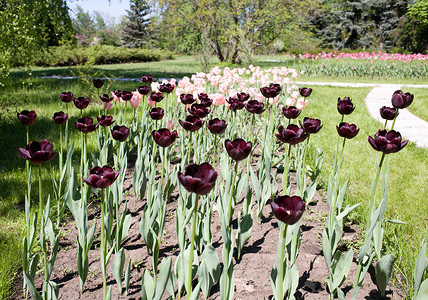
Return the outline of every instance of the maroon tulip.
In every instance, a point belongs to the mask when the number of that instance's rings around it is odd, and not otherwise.
[[[102,115],[101,117],[97,117],[98,123],[100,126],[105,127],[111,126],[115,121],[113,120],[113,116],[108,116]]]
[[[281,221],[288,225],[292,225],[298,222],[302,216],[305,209],[305,203],[300,196],[285,196],[280,196],[270,203],[273,212],[276,218]]]
[[[121,95],[122,100],[127,101],[131,100],[131,99],[133,95],[131,91],[123,91],[122,90]]]
[[[73,93],[69,92],[62,92],[59,97],[60,97],[61,101],[64,102],[68,103],[72,101],[73,101]]]
[[[113,97],[109,97],[109,95],[105,94],[101,96],[100,95],[100,100],[105,103],[108,103],[112,101],[113,99]]]
[[[139,86],[137,89],[138,92],[142,95],[148,95],[150,91],[151,90],[149,86]]]
[[[294,124],[289,124],[286,129],[281,125],[278,129],[279,133],[274,134],[276,135],[276,136],[281,142],[290,144],[291,145],[295,145],[299,143],[304,141],[309,135],[309,133],[307,132],[302,128]]]
[[[281,93],[282,88],[279,84],[275,84],[271,83],[268,87],[264,87],[260,88],[260,91],[264,97],[269,98],[274,98],[279,95],[280,91]]]
[[[150,97],[151,100],[155,102],[159,102],[164,99],[164,97],[162,93],[158,92],[154,92],[152,93],[151,93],[149,97]]]
[[[185,120],[186,121],[179,120],[180,125],[186,130],[192,132],[194,132],[200,129],[203,125],[205,121],[200,119],[199,117],[195,116],[188,115]]]
[[[90,99],[89,98],[79,97],[73,100],[74,103],[77,108],[82,110],[86,108],[89,104],[90,103]]]
[[[103,87],[104,83],[104,80],[100,79],[93,79],[93,84],[95,87],[95,88],[99,89]]]
[[[120,98],[122,93],[122,91],[120,90],[115,90],[114,92],[115,96]]]
[[[47,140],[44,140],[40,142],[32,141],[27,145],[25,149],[23,148],[18,148],[20,156],[36,165],[40,165],[41,163],[48,162],[56,156],[57,152],[52,153],[53,147],[52,143]]]
[[[203,106],[209,107],[213,104],[213,100],[212,100],[208,98],[202,98],[204,99],[200,100],[200,104],[205,105]]]
[[[245,103],[238,100],[240,99],[237,98],[231,97],[225,100],[229,103],[229,109],[235,112],[244,108],[245,107]]]
[[[408,144],[408,140],[403,141],[400,133],[394,130],[388,132],[384,129],[379,131],[374,135],[374,139],[370,136],[368,137],[368,141],[374,150],[383,152],[384,154],[388,154],[397,152],[404,148]]]
[[[128,127],[124,126],[115,125],[111,131],[112,137],[116,140],[122,142],[126,140],[130,133],[130,129]]]
[[[246,142],[242,139],[241,138],[237,138],[232,143],[228,138],[225,142],[225,147],[227,152],[232,159],[236,161],[240,161],[246,158],[250,154],[252,147],[252,143],[250,142]]]
[[[37,117],[37,115],[34,110],[30,111],[27,110],[23,110],[21,113],[17,113],[17,116],[21,124],[27,126],[31,126],[35,121]]]
[[[93,119],[89,117],[82,117],[84,118],[79,118],[77,122],[74,122],[75,126],[77,129],[85,134],[95,131],[98,127],[100,125],[96,124],[93,124]]]
[[[310,88],[302,87],[304,88],[300,88],[299,91],[300,95],[306,98],[307,97],[311,95],[312,91],[312,89]]]
[[[182,104],[188,105],[193,103],[194,101],[195,103],[195,100],[192,94],[181,94],[180,96],[180,100]]]
[[[348,97],[344,97],[342,100],[339,96],[337,103],[337,108],[338,112],[342,115],[347,115],[351,114],[354,110],[355,108],[353,104],[351,99]]]
[[[393,106],[398,109],[403,109],[408,107],[413,101],[414,95],[407,92],[408,93],[404,93],[400,90],[398,90],[394,92],[394,93],[391,100]]]
[[[282,111],[284,115],[287,119],[295,119],[300,115],[301,111],[294,106],[290,106],[288,107],[283,107]]]
[[[162,108],[158,107],[154,108],[152,108],[149,112],[150,117],[154,120],[161,120],[163,118],[164,114],[164,110]]]
[[[303,121],[303,124],[300,120],[299,122],[301,126],[307,132],[313,134],[319,132],[319,131],[323,126],[322,124],[321,126],[321,121],[318,119],[316,119],[305,117]]]
[[[158,89],[159,89],[160,92],[169,94],[170,93],[175,89],[175,86],[169,83],[163,83],[165,84],[161,84]]]
[[[260,102],[256,100],[249,100],[245,105],[246,110],[251,113],[254,114],[261,114],[265,111],[264,107],[264,103]]]
[[[117,178],[119,174],[119,171],[113,171],[113,168],[107,165],[106,165],[102,167],[102,168],[98,166],[95,167],[90,169],[89,174],[89,179],[82,177],[83,181],[88,184],[91,188],[97,188],[104,189],[111,185]]]
[[[55,123],[60,125],[65,124],[68,119],[68,114],[65,113],[61,111],[59,112],[55,112],[52,118],[54,118],[53,119]]]
[[[196,116],[200,118],[205,118],[211,111],[210,109],[205,106],[206,105],[200,104],[195,103],[193,104],[192,104],[191,108],[188,109],[188,111],[191,115]]]
[[[240,93],[237,93],[236,97],[237,97],[239,101],[243,102],[247,101],[250,97],[250,95],[246,93],[242,93],[244,92]]]
[[[209,99],[209,96],[205,93],[199,93],[198,95],[198,99],[201,101],[206,100],[204,99]]]
[[[153,77],[150,75],[144,75],[138,78],[144,83],[151,83],[153,81]]]
[[[217,173],[209,163],[204,163],[200,165],[194,164],[192,163],[187,166],[184,174],[178,171],[178,179],[185,189],[191,192],[195,193],[199,195],[206,195],[214,188],[217,176]]]
[[[161,146],[162,147],[168,147],[175,141],[178,136],[177,131],[169,132],[171,131],[165,128],[162,128],[157,131],[153,130],[152,133],[153,138],[157,145]]]
[[[384,106],[381,108],[380,109],[380,114],[383,119],[388,120],[393,120],[398,113],[398,109],[397,108],[393,108]]]
[[[207,123],[207,126],[209,130],[212,134],[220,134],[224,132],[227,126],[226,121],[218,119],[219,118],[214,118]]]
[[[349,124],[346,122],[342,122],[338,125],[340,126],[336,126],[339,136],[349,139],[351,139],[355,137],[358,134],[359,130],[356,126],[355,124]]]

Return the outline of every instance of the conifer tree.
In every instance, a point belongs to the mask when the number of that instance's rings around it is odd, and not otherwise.
[[[150,36],[149,32],[148,27],[150,20],[149,13],[150,15],[150,8],[146,0],[130,0],[130,10],[127,10],[127,15],[123,25],[122,38],[122,45],[129,48],[140,48],[149,44],[149,40]]]

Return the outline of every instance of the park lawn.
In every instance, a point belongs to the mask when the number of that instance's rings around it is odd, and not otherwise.
[[[57,150],[59,136],[57,127],[51,119],[53,112],[66,109],[57,96],[64,91],[71,91],[76,95],[87,95],[92,88],[91,84],[83,80],[71,80],[61,81],[53,79],[25,78],[14,72],[10,83],[0,89],[0,126],[3,137],[0,143],[0,170],[3,180],[0,184],[0,236],[1,242],[0,251],[0,298],[5,298],[10,295],[14,275],[20,266],[22,233],[24,229],[23,204],[25,189],[24,160],[18,156],[17,147],[25,147],[25,128],[17,121],[16,112],[25,109],[35,109],[38,115],[36,123],[30,127],[31,140],[49,139]],[[318,146],[324,150],[325,161],[322,176],[322,188],[326,187],[329,169],[337,140],[330,137],[337,135],[335,127],[341,119],[336,109],[337,98],[347,96],[352,98],[357,108],[353,114],[344,120],[356,124],[361,130],[356,138],[347,142],[343,178],[351,180],[347,202],[352,203],[362,203],[359,209],[351,215],[351,220],[364,227],[367,205],[370,193],[370,184],[375,174],[375,165],[380,156],[370,146],[367,141],[367,135],[373,136],[382,125],[370,117],[364,105],[364,99],[371,88],[313,87],[312,101],[301,115],[322,119],[324,126],[322,130],[312,138],[311,147]],[[391,219],[399,219],[406,222],[406,225],[387,224],[386,252],[394,252],[398,258],[398,271],[402,276],[399,284],[408,290],[412,285],[412,274],[417,254],[427,227],[428,213],[425,208],[425,181],[428,176],[428,150],[419,148],[411,143],[399,153],[388,155],[388,162],[390,166],[389,187],[390,199],[387,217]],[[188,68],[175,68],[166,62],[140,64],[100,66],[98,68],[115,76],[128,77],[137,77],[144,74],[151,74],[159,78],[161,73],[173,75],[168,77],[178,77],[184,74],[189,75],[200,70],[198,63],[189,57],[183,57],[184,62]],[[108,89],[135,89],[139,82],[116,82]],[[46,165],[44,181],[49,188],[51,179],[50,174],[58,158]],[[33,176],[33,195],[37,195],[37,176]],[[51,72],[51,69],[33,70],[33,75]],[[75,131],[76,149],[80,151],[80,139]],[[73,108],[72,121],[78,117],[78,112]],[[93,117],[98,115],[97,109],[92,109],[90,113]],[[50,192],[46,187],[45,196]],[[67,72],[67,68],[63,68],[61,72]],[[95,145],[90,145],[89,148],[95,149]],[[409,92],[416,93],[416,89]],[[177,62],[180,66],[180,57]]]
[[[428,89],[425,89],[420,88],[416,89],[412,89],[411,92],[414,96],[414,101],[412,105],[408,107],[408,109],[411,113],[428,122]]]

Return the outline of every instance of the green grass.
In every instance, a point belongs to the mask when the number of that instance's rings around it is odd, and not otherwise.
[[[55,111],[65,110],[65,106],[59,99],[59,94],[64,91],[71,91],[77,96],[85,95],[94,98],[95,92],[90,83],[83,80],[67,80],[41,79],[36,76],[49,75],[77,75],[84,71],[97,76],[131,77],[135,78],[144,74],[151,74],[155,77],[172,77],[179,78],[201,71],[200,63],[194,57],[179,57],[175,60],[150,63],[100,66],[92,68],[34,68],[30,78],[24,77],[22,71],[14,70],[11,74],[11,78],[4,87],[0,87],[0,129],[3,134],[0,143],[0,195],[0,299],[7,298],[10,294],[14,274],[19,270],[22,235],[24,228],[23,206],[25,190],[25,161],[19,157],[17,147],[25,147],[25,127],[18,122],[16,112],[25,109],[35,109],[38,116],[36,123],[30,127],[31,140],[50,139],[56,150],[59,143],[58,126],[54,124],[51,118]],[[367,135],[373,136],[383,125],[372,119],[365,108],[364,99],[370,88],[315,87],[310,103],[302,115],[321,119],[324,126],[320,132],[311,138],[311,145],[317,145],[324,149],[325,159],[322,180],[326,184],[329,168],[337,140],[336,126],[341,119],[336,109],[337,98],[347,96],[352,98],[357,108],[352,115],[346,116],[345,121],[357,124],[361,131],[355,139],[347,141],[343,177],[350,180],[348,202],[353,203],[362,202],[361,207],[350,217],[356,222],[364,225],[371,182],[375,174],[375,165],[380,156],[367,142]],[[405,220],[406,225],[387,224],[387,229],[385,251],[395,253],[398,258],[397,266],[405,287],[412,286],[412,274],[416,257],[428,224],[428,213],[424,203],[426,196],[426,178],[428,178],[428,150],[419,148],[411,143],[398,153],[388,155],[387,162],[390,166],[389,189],[390,198],[387,218]],[[428,102],[426,90],[418,89],[405,89],[415,94],[415,100],[409,110],[428,111]],[[317,78],[299,78],[300,81],[374,82],[369,79]],[[137,82],[117,82],[108,87],[109,92],[115,89],[133,90],[141,83]],[[51,187],[51,174],[58,162],[57,158],[45,166],[44,186]],[[410,79],[402,80],[385,80],[385,83],[426,83],[426,77],[419,80]],[[79,114],[71,103],[71,121],[77,120]],[[266,67],[281,66],[281,64],[268,62],[260,63],[256,61],[254,65],[262,65]],[[37,176],[33,175],[33,196],[37,198]],[[75,131],[76,151],[80,151],[80,139]],[[98,114],[97,109],[93,109],[89,112],[94,117]],[[48,187],[44,191],[46,196],[50,192]],[[266,56],[259,59],[266,61]],[[376,79],[376,83],[384,81]],[[93,150],[96,145],[90,145]]]
[[[414,100],[411,106],[408,107],[408,109],[411,113],[428,122],[428,89],[421,89],[417,88],[419,89],[412,89],[411,92],[414,96]],[[405,91],[403,88],[403,91],[407,92],[407,88]]]

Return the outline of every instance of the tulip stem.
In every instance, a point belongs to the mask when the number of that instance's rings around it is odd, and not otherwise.
[[[187,295],[187,299],[190,299],[191,294],[192,290],[192,281],[193,277],[192,274],[192,270],[194,250],[193,251],[195,238],[197,212],[199,197],[199,195],[196,195],[196,198],[193,209],[193,218],[192,229],[190,247],[190,252],[189,267],[188,272],[189,270],[188,276]]]
[[[188,155],[188,159],[187,164],[190,164],[191,151],[192,147],[192,133],[190,130],[189,137],[189,142]]]
[[[383,162],[385,157],[385,153],[382,153],[382,156],[380,161],[379,164],[375,179],[372,186],[371,197],[370,196],[369,208],[367,224],[367,229],[370,224],[372,214],[374,210],[374,201],[377,190],[379,179]]]
[[[105,201],[104,197],[104,191],[105,190],[101,189],[101,239],[101,252],[102,258],[101,263],[103,279],[103,299],[106,299],[106,294],[107,296],[106,289],[106,264],[107,266],[106,259],[106,250],[105,229],[104,224],[105,206],[106,201]]]
[[[30,171],[30,167],[29,162],[30,161],[26,160],[26,169],[27,187],[28,199],[30,202],[31,198],[30,199],[31,192],[31,186]],[[29,126],[26,126],[26,132],[27,146],[29,143]]]
[[[39,175],[39,214],[42,218],[43,210],[43,201],[42,196],[43,198],[42,189],[42,173],[41,164],[38,165]]]
[[[216,160],[217,144],[217,134],[215,134],[214,137],[214,146],[213,161],[213,166],[215,170],[216,164]]]
[[[386,128],[386,127],[388,120],[385,120],[384,127],[385,130]]]
[[[279,274],[280,278],[278,283],[279,285],[279,291],[278,296],[282,299],[284,298],[283,289],[284,283],[283,285],[284,277],[284,255],[286,251],[285,245],[287,232],[288,224],[284,223],[283,223],[281,227],[282,232],[280,232],[281,238],[281,244],[280,249],[281,253],[280,258],[281,256],[280,263],[280,272]]]
[[[342,151],[341,160],[339,165],[338,167],[338,171],[341,168],[344,160],[344,159],[345,150],[344,152],[345,147],[346,139],[345,137],[343,138]]]
[[[236,161],[235,164],[234,172],[232,181],[231,190],[229,201],[228,217],[227,221],[228,220],[227,228],[229,229],[232,222],[231,217],[232,219],[232,203],[234,199],[235,186],[236,178],[238,171],[238,161]]]
[[[396,112],[394,117],[392,127],[391,125],[391,130],[393,130],[395,125],[396,120],[399,112],[399,110],[397,107],[397,112]]]
[[[288,144],[288,151],[286,155],[284,155],[284,167],[283,188],[283,194],[286,194],[287,192],[288,182],[289,164],[289,159],[291,151],[291,146],[292,145]]]

